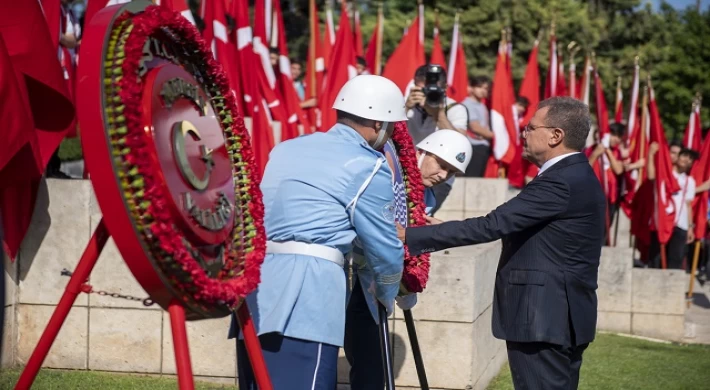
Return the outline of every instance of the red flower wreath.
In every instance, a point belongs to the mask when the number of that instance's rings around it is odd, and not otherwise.
[[[193,25],[179,14],[158,6],[149,6],[141,13],[133,15],[124,14],[115,24],[111,36],[109,50],[113,49],[113,73],[105,72],[113,78],[115,98],[114,103],[120,103],[126,126],[112,134],[112,141],[117,139],[116,133],[124,134],[120,143],[112,142],[116,154],[117,145],[123,145],[119,153],[124,160],[116,159],[116,164],[123,172],[123,183],[128,205],[132,206],[134,219],[148,247],[177,292],[205,308],[225,304],[232,309],[259,284],[260,266],[265,255],[264,210],[259,186],[260,182],[248,134],[224,72]],[[235,177],[235,209],[239,209],[244,219],[235,222],[230,242],[224,243],[225,265],[216,278],[210,278],[199,264],[191,244],[182,238],[181,232],[173,223],[159,178],[155,173],[142,124],[142,101],[143,81],[139,74],[139,64],[146,39],[156,35],[166,36],[182,49],[199,74],[193,74],[203,85],[221,122]],[[134,173],[141,181],[127,178]]]
[[[426,225],[424,194],[424,187],[420,171],[418,167],[416,154],[412,139],[409,134],[406,122],[396,122],[392,136],[392,140],[395,146],[403,172],[402,173],[408,204],[408,227]],[[416,256],[410,255],[408,248],[405,244],[404,272],[401,280],[408,292],[422,292],[428,280],[430,265],[430,257],[429,253]]]

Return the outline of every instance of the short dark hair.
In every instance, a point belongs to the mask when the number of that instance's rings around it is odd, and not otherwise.
[[[523,96],[519,96],[516,100],[516,103],[521,105],[522,106],[527,110],[530,104],[530,103],[529,99]]]
[[[426,81],[426,75],[430,66],[435,64],[426,64],[428,65],[423,65],[417,68],[415,72],[414,79],[417,82]],[[440,69],[440,74],[439,83],[447,83],[447,74],[445,69],[439,65]]]
[[[275,54],[280,55],[280,52],[278,48],[276,47],[270,47],[269,49],[269,53],[271,54]]]
[[[295,57],[290,58],[290,64],[296,64],[302,66],[303,66],[301,61],[297,58]]]
[[[587,138],[591,127],[591,119],[588,105],[576,99],[565,96],[558,96],[541,101],[538,105],[538,110],[547,108],[546,119],[545,125],[549,126],[553,126],[564,130],[565,134],[563,141],[564,146],[575,151],[580,151],[585,147]]]
[[[421,81],[425,80],[428,67],[427,65],[422,65],[417,68],[415,72],[414,77],[415,81]]]
[[[681,141],[675,139],[671,141],[669,145],[669,148],[674,146],[682,149],[683,147]]]
[[[362,126],[372,126],[372,120],[360,117],[350,113],[340,110],[336,110],[337,118],[337,122],[348,124],[354,124]]]
[[[367,67],[367,62],[365,58],[361,56],[357,56],[356,59],[357,64],[358,64],[364,67]]]
[[[487,76],[481,75],[477,75],[479,76],[475,76],[469,77],[469,85],[472,87],[480,87],[484,85],[485,84],[491,84],[491,79]]]
[[[620,138],[624,137],[626,131],[626,127],[622,124],[617,122],[614,122],[609,126],[610,134],[616,136]]]
[[[680,149],[679,156],[687,155],[690,159],[695,160],[699,159],[699,153],[696,151],[692,149],[684,147],[681,146],[681,151]]]

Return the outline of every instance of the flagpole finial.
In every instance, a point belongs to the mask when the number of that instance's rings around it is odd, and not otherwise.
[[[640,58],[638,54],[635,57],[634,62],[634,64],[637,68],[639,65],[639,60]]]
[[[550,30],[550,37],[555,36],[555,31],[556,27],[554,17],[553,15],[553,19],[551,23]]]

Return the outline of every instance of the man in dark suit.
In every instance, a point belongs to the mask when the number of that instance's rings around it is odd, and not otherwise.
[[[540,173],[517,196],[483,217],[444,223],[431,219],[432,226],[398,229],[400,238],[407,244],[411,254],[433,252],[448,248],[502,240],[502,250],[496,277],[492,325],[494,337],[505,340],[515,389],[577,389],[583,352],[595,336],[597,316],[597,299],[596,294],[599,261],[604,234],[605,197],[585,155],[581,153],[590,129],[589,107],[578,100],[567,97],[555,97],[541,102],[534,116],[524,130],[523,157],[540,167]]]

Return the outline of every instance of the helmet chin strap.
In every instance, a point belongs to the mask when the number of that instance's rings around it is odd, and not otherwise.
[[[375,142],[372,146],[373,149],[377,150],[384,146],[386,139],[391,132],[389,131],[390,123],[388,122],[382,122],[382,127],[378,134],[378,136]]]
[[[418,159],[418,167],[420,170],[422,165],[426,154],[425,153],[421,153]]]

